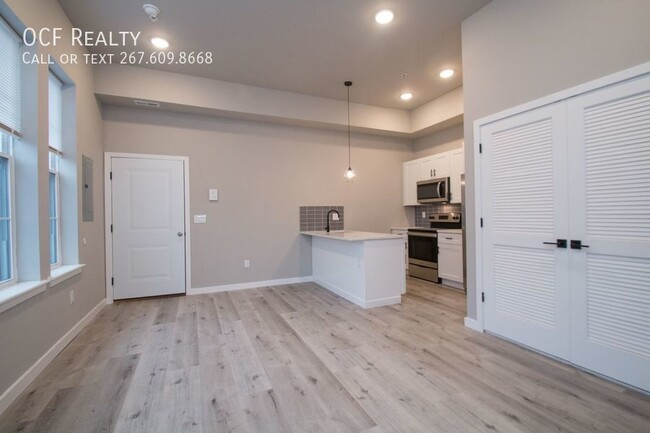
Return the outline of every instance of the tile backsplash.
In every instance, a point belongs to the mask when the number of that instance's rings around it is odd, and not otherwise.
[[[324,231],[327,223],[327,213],[333,209],[338,211],[340,215],[339,221],[330,220],[330,224],[331,230],[344,230],[344,206],[300,206],[299,211],[300,231]]]
[[[415,227],[430,227],[430,224],[428,220],[429,215],[436,213],[444,213],[461,212],[461,204],[431,204],[429,205],[421,205],[415,207]],[[425,212],[426,216],[422,218],[422,212]]]

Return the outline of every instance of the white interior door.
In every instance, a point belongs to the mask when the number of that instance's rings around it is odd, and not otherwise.
[[[482,157],[483,245],[484,269],[484,326],[486,330],[567,360],[570,354],[568,334],[570,322],[568,249],[544,243],[568,238],[568,195],[566,189],[567,175],[566,104],[562,102],[491,123],[481,128]]]
[[[121,299],[181,293],[185,292],[185,233],[184,162],[180,160],[111,157],[112,180],[113,272],[114,299]]]
[[[569,186],[571,207],[570,212],[571,239],[582,241],[588,248],[571,251],[573,303],[572,340],[573,362],[622,381],[650,391],[650,77],[646,77],[593,92],[569,101],[570,134],[569,163],[572,168]]]

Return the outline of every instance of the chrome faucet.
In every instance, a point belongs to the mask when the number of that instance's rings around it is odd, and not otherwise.
[[[330,227],[330,217],[332,213],[335,213],[339,218],[340,220],[340,215],[338,211],[334,209],[331,210],[327,212],[327,223],[326,228],[325,228],[327,233],[330,233],[331,228]]]

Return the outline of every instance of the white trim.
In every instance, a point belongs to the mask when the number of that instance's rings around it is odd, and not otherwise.
[[[482,210],[481,189],[482,165],[479,151],[481,127],[498,120],[502,119],[564,100],[601,88],[633,79],[650,73],[650,61],[631,68],[593,80],[547,96],[483,117],[474,121],[473,125],[474,133],[474,176],[473,183],[474,187],[475,231],[475,271],[476,277],[475,281],[477,309],[477,322],[480,327],[484,328],[484,305],[481,298],[481,294],[484,290],[483,277],[483,236],[480,224]]]
[[[197,295],[230,291],[251,289],[254,288],[267,287],[280,285],[306,283],[314,281],[313,277],[308,276],[306,277],[297,277],[293,278],[269,280],[243,283],[196,288],[192,288],[187,291],[187,295]]]
[[[35,296],[45,291],[48,286],[48,280],[42,281],[32,281],[15,283],[13,285],[0,288],[0,313],[1,313]]]
[[[112,192],[110,174],[112,170],[112,158],[128,158],[143,159],[174,160],[183,162],[184,172],[185,232],[185,293],[190,295],[191,287],[191,248],[190,203],[190,183],[189,176],[190,170],[189,157],[183,156],[125,153],[115,152],[105,152],[104,163],[105,209],[105,244],[106,278],[105,284],[106,292],[106,302],[111,305],[114,299],[113,294],[113,287],[111,284],[111,279],[113,274],[112,241],[112,235],[110,228],[112,221]]]
[[[19,378],[0,396],[0,414],[2,414],[13,402],[36,378],[54,359],[104,307],[107,301],[102,300],[76,324],[65,334],[38,360]]]
[[[76,275],[80,274],[85,266],[85,264],[78,264],[74,265],[61,265],[51,271],[51,275],[48,282],[49,287],[53,287],[59,284]]]
[[[465,316],[464,321],[464,326],[475,331],[481,332],[482,333],[483,332],[483,328],[481,324],[476,320]]]

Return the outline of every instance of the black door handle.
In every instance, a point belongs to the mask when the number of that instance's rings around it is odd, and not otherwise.
[[[581,240],[571,240],[570,243],[570,248],[572,249],[576,249],[589,248],[589,246],[587,245],[583,245]]]
[[[543,244],[550,245],[555,245],[559,248],[566,248],[567,246],[567,240],[565,239],[557,239],[556,242],[543,242]]]

